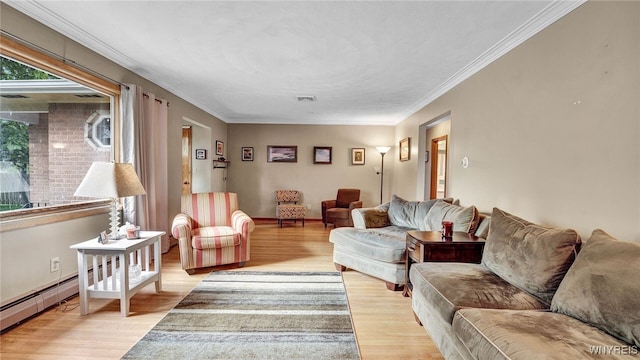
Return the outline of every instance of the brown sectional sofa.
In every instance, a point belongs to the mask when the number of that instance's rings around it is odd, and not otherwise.
[[[410,270],[410,279],[413,285],[412,305],[416,319],[422,323],[446,359],[640,359],[640,244],[618,241],[601,230],[595,230],[588,241],[583,244],[575,231],[568,229],[555,229],[534,224],[495,208],[492,214],[490,227],[481,264],[451,263],[417,263]]]

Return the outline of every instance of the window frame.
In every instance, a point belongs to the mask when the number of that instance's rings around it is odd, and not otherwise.
[[[104,79],[39,51],[0,33],[0,54],[31,66],[85,86],[109,96],[112,98],[111,109],[113,133],[111,141],[111,160],[119,159],[120,140],[119,136],[121,123],[120,114],[120,85]],[[9,211],[0,213],[0,232],[67,220],[109,212],[110,204],[109,200],[99,200],[97,201],[86,201],[79,203],[30,209]]]

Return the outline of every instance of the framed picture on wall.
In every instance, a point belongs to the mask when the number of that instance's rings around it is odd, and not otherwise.
[[[216,140],[216,155],[222,156],[224,153],[224,144],[222,141]]]
[[[400,150],[400,161],[408,161],[410,158],[410,137],[401,140],[399,144]]]
[[[195,158],[198,160],[202,160],[206,159],[206,149],[196,149]]]
[[[331,164],[332,162],[332,147],[319,147],[315,146],[314,149],[314,164]]]
[[[242,161],[253,161],[254,159],[254,148],[252,147],[242,147]]]
[[[351,164],[354,165],[364,165],[365,163],[365,149],[363,148],[352,148],[351,160]]]
[[[267,162],[297,162],[297,146],[279,146],[267,145]]]

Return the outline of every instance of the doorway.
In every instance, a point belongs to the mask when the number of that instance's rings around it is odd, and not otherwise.
[[[445,135],[432,139],[430,148],[431,158],[432,159],[430,171],[431,175],[430,190],[430,199],[445,198],[446,194],[447,172],[448,137],[449,135]]]
[[[191,158],[192,142],[192,131],[191,126],[183,126],[182,129],[182,171],[182,193],[183,195],[192,193],[192,162]]]

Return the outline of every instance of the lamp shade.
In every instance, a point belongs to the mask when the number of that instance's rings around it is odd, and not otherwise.
[[[96,198],[118,198],[146,194],[145,190],[140,181],[131,163],[127,163],[94,162],[89,169],[74,195],[78,196]]]
[[[376,148],[379,152],[381,154],[386,154],[390,149],[390,147],[388,146],[377,146]]]

